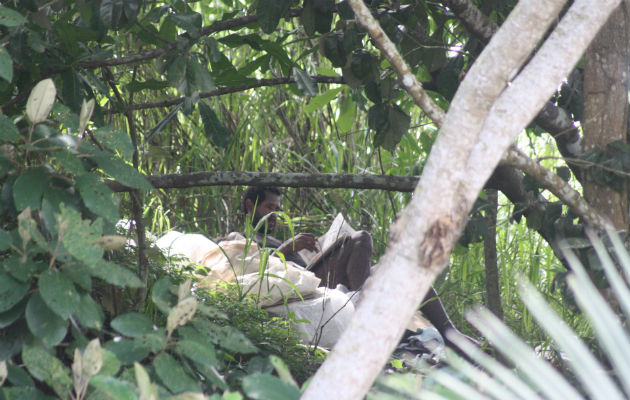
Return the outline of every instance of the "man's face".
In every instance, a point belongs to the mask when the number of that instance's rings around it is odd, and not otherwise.
[[[255,211],[253,218],[253,223],[255,227],[262,218],[266,215],[277,211],[281,211],[281,196],[275,194],[268,191],[265,192],[264,200],[257,205]],[[268,227],[268,231],[272,233],[275,229],[277,216],[275,214],[271,214],[267,219]]]

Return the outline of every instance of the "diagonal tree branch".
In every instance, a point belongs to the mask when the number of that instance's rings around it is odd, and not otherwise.
[[[301,398],[307,400],[325,398],[348,399],[363,398],[397,343],[407,322],[419,305],[432,282],[446,266],[451,252],[466,220],[466,216],[480,190],[515,137],[534,117],[538,110],[569,71],[620,0],[576,0],[556,29],[529,65],[534,67],[523,69],[524,79],[519,75],[512,86],[508,87],[493,106],[477,140],[452,141],[470,133],[454,125],[451,130],[442,130],[430,153],[414,197],[392,227],[389,247],[376,272],[365,284],[362,301],[350,325],[343,333],[337,344],[311,381]],[[518,3],[530,7],[520,10],[533,13],[535,20],[546,17],[542,13],[549,11],[550,3],[563,4],[564,0],[530,1]],[[463,173],[453,173],[452,160],[461,155],[465,156]],[[359,0],[349,0],[359,19],[358,9],[365,5]],[[492,40],[503,40],[503,26]],[[463,111],[468,114],[476,112],[475,107]],[[503,46],[514,46],[513,42],[504,42]],[[466,79],[477,79],[470,72]]]

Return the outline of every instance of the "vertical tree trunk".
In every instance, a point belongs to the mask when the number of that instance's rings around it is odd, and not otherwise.
[[[597,148],[604,150],[609,143],[620,140],[627,143],[628,127],[628,97],[630,70],[630,1],[624,0],[620,6],[616,9],[590,46],[585,56],[584,97],[584,145],[586,151]],[[622,191],[618,191],[608,186],[602,185],[587,178],[584,185],[584,195],[588,202],[611,220],[616,229],[628,229],[628,186],[626,178]]]
[[[488,224],[488,231],[484,238],[485,281],[487,300],[487,306],[498,318],[503,319],[500,293],[499,286],[499,276],[497,262],[496,233],[498,194],[497,190],[493,189],[486,189],[486,198],[489,204],[486,214],[486,220]]]

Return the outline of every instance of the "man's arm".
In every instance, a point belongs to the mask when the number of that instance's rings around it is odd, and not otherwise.
[[[312,234],[308,233],[298,233],[295,237],[288,240],[283,243],[276,249],[286,255],[288,255],[299,252],[301,250],[305,249],[316,252],[319,251],[319,245],[316,236]]]

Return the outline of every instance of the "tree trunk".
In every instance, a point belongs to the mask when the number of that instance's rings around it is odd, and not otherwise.
[[[605,150],[608,143],[616,141],[627,142],[628,128],[628,97],[630,70],[630,29],[629,0],[625,1],[617,8],[590,46],[585,56],[584,93],[584,146],[586,151],[597,149]],[[598,183],[588,177],[584,183],[584,196],[595,208],[608,217],[617,230],[628,230],[628,187],[627,180],[625,178],[621,192],[609,186]]]
[[[502,320],[503,318],[499,285],[499,275],[497,261],[496,234],[497,213],[498,201],[498,195],[497,190],[491,189],[486,189],[486,196],[489,206],[486,210],[486,220],[488,225],[488,229],[484,239],[485,282],[487,299],[487,306],[496,316]]]

